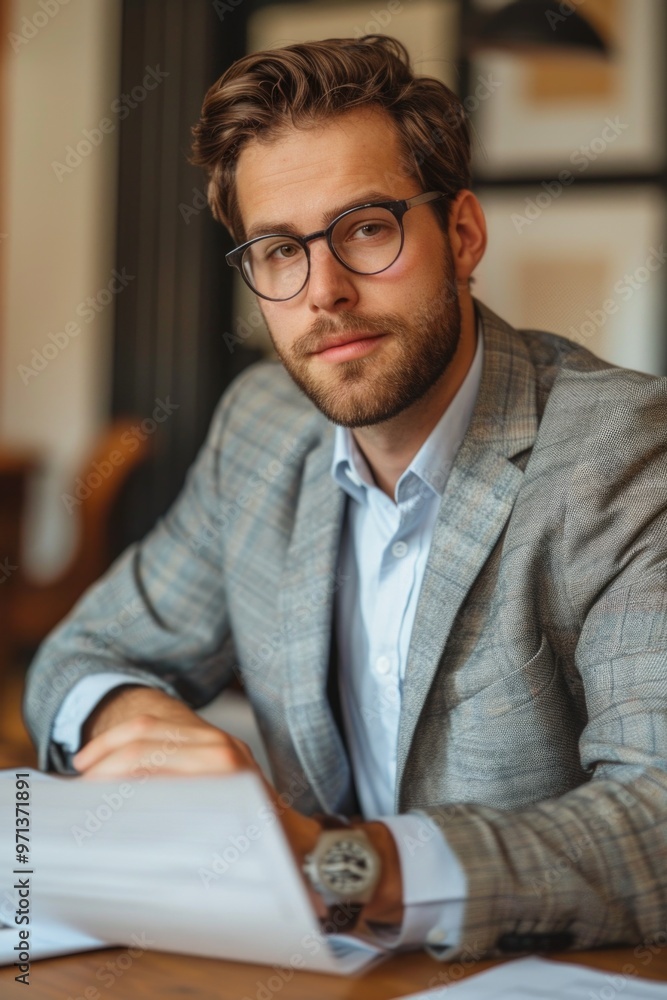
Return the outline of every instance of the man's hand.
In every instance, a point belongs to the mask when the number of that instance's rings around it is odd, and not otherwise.
[[[90,715],[84,727],[85,746],[73,757],[74,766],[86,778],[138,777],[148,775],[223,775],[251,769],[259,775],[282,823],[294,853],[301,857],[313,849],[320,831],[320,823],[292,809],[290,796],[279,796],[263,774],[250,749],[243,741],[205,722],[188,706],[160,690],[139,686],[123,686],[110,692]]]
[[[145,774],[228,774],[243,769],[259,770],[250,749],[241,741],[202,720],[191,708],[161,691],[143,687],[124,687],[112,691],[89,717],[84,728],[84,738],[89,741],[73,758],[74,767],[87,777],[98,778]]]
[[[116,777],[136,778],[151,775],[224,775],[252,769],[260,777],[277,814],[298,863],[314,848],[321,830],[319,822],[292,809],[290,795],[279,795],[263,774],[249,748],[244,742],[205,722],[185,704],[156,689],[136,686],[125,686],[111,691],[91,715],[84,726],[84,738],[90,740],[73,758],[74,767],[86,778],[110,779]],[[319,896],[311,891],[313,904],[320,916],[325,916],[327,911]]]
[[[185,704],[159,689],[140,685],[122,685],[111,690],[99,703],[83,724],[83,742],[86,743],[110,728],[144,713],[153,716],[172,720],[176,722],[182,719],[196,717],[194,712]]]
[[[188,706],[159,690],[145,687],[127,686],[112,690],[91,715],[84,726],[84,739],[90,740],[73,758],[74,767],[87,778],[139,777],[147,774],[162,775],[224,775],[246,770],[255,771],[261,779],[278,816],[300,869],[306,855],[314,849],[322,828],[319,822],[292,809],[290,795],[279,795],[263,774],[250,749],[244,742],[205,722]],[[382,822],[357,823],[369,836],[381,858],[382,876],[372,901],[364,907],[363,920],[397,925],[402,919],[402,883],[399,857],[392,834]],[[320,917],[326,917],[327,909],[319,895],[306,883],[314,908]]]

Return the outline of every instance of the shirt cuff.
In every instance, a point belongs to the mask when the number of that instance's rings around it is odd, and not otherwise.
[[[89,715],[106,694],[115,687],[128,684],[137,685],[138,677],[116,672],[102,672],[84,678],[78,681],[65,698],[55,718],[51,739],[72,755],[80,749],[82,736],[82,728]]]
[[[400,929],[379,930],[380,925],[372,925],[373,934],[382,945],[393,950],[409,950],[431,946],[438,951],[433,956],[443,959],[442,949],[455,948],[461,940],[467,895],[467,880],[463,867],[438,826],[428,814],[416,811],[396,816],[378,817],[390,830],[396,842],[402,872],[404,915]]]

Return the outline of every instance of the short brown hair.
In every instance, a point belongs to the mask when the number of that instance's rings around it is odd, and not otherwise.
[[[224,223],[238,242],[245,238],[237,201],[235,178],[237,160],[244,145],[252,139],[273,139],[286,127],[309,128],[323,120],[355,109],[377,107],[385,110],[394,121],[403,151],[407,173],[418,178],[425,190],[441,190],[450,197],[442,202],[441,220],[446,224],[450,201],[457,191],[470,186],[470,132],[466,111],[458,97],[438,79],[413,75],[406,47],[397,40],[381,35],[322,40],[249,54],[233,64],[206,93],[199,122],[193,128],[193,154],[190,162],[205,168],[208,178],[208,200],[214,217]]]

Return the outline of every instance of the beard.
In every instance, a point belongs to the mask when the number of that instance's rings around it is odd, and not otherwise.
[[[456,353],[461,334],[461,313],[452,258],[447,253],[443,269],[442,294],[413,313],[409,321],[394,313],[365,316],[346,314],[337,322],[324,318],[316,320],[305,335],[293,343],[288,351],[280,348],[269,330],[277,354],[293,381],[330,422],[349,428],[365,427],[390,420],[423,398],[442,376]],[[386,341],[368,356],[331,364],[314,362],[313,355],[325,338],[342,333],[387,334]]]

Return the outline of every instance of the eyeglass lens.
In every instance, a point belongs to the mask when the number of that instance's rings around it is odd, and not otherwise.
[[[339,259],[359,274],[372,274],[384,270],[396,260],[401,248],[401,227],[394,215],[387,208],[371,207],[356,210],[345,215],[337,222],[332,231],[331,242]],[[268,236],[255,242],[246,250],[242,260],[242,266],[247,279],[256,292],[271,299],[286,299],[298,293],[305,284],[308,276],[308,259],[304,247],[297,241],[285,236]]]

